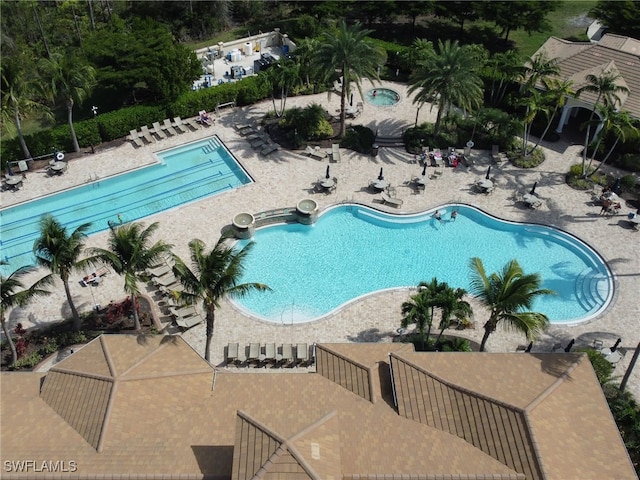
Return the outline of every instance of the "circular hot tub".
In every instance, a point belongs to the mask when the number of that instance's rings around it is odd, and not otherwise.
[[[316,201],[312,199],[304,199],[300,200],[296,206],[296,211],[299,223],[306,224],[313,224],[317,220],[318,206]]]
[[[233,224],[235,232],[235,236],[240,239],[245,239],[249,238],[254,235],[255,229],[255,220],[253,215],[249,213],[238,213],[233,219]]]
[[[396,104],[400,101],[400,97],[399,93],[394,90],[387,88],[378,88],[376,89],[372,89],[366,92],[365,96],[365,100],[370,104],[381,107],[388,106],[392,106]]]

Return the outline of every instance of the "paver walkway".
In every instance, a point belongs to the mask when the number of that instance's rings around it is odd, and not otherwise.
[[[50,178],[43,173],[31,172],[24,188],[16,193],[2,193],[3,206],[83,183],[96,176],[103,178],[121,171],[156,162],[153,152],[217,133],[253,176],[255,183],[148,218],[145,222],[158,221],[160,225],[157,236],[174,245],[175,253],[188,259],[187,242],[198,237],[212,247],[235,214],[294,206],[301,199],[312,195],[322,208],[338,202],[357,201],[388,211],[417,212],[437,207],[448,202],[468,203],[505,219],[538,222],[556,226],[585,240],[606,259],[617,277],[614,303],[594,321],[571,326],[554,326],[533,346],[533,352],[548,352],[557,341],[565,345],[574,337],[577,346],[590,345],[594,339],[601,339],[607,347],[621,337],[626,356],[616,368],[615,375],[622,375],[640,338],[640,261],[638,253],[640,234],[627,228],[625,218],[630,209],[624,205],[618,216],[600,217],[589,193],[573,190],[564,183],[564,176],[570,165],[579,161],[580,146],[558,142],[544,145],[547,160],[537,168],[525,171],[506,165],[491,169],[497,184],[496,192],[488,196],[474,193],[471,185],[485,174],[489,160],[488,152],[473,152],[476,164],[467,169],[445,169],[438,181],[429,181],[425,193],[416,194],[404,183],[422,169],[410,161],[412,156],[399,149],[382,149],[376,158],[343,150],[341,163],[332,165],[332,175],[339,179],[337,191],[330,195],[311,194],[313,183],[324,174],[327,161],[319,162],[298,152],[278,151],[266,157],[259,156],[233,128],[234,124],[258,123],[272,105],[267,102],[223,112],[213,127],[187,133],[136,149],[130,143],[71,162],[66,175]],[[248,317],[226,300],[217,313],[212,349],[213,364],[223,363],[224,347],[228,342],[260,342],[295,343],[300,342],[391,341],[400,323],[400,306],[411,294],[406,289],[372,295],[348,305],[321,320],[301,325],[271,324]],[[399,92],[402,100],[393,107],[375,107],[365,103],[364,112],[354,123],[367,125],[385,136],[397,135],[414,124],[416,111],[403,84],[383,83]],[[26,326],[37,326],[71,315],[61,286],[57,285],[53,295],[9,314],[9,325],[21,322]],[[80,311],[90,311],[94,301],[103,305],[123,298],[123,280],[111,273],[99,288],[90,290],[72,282],[72,294]],[[400,209],[385,206],[365,188],[383,165],[386,177],[397,189],[397,195],[405,201]],[[517,334],[499,331],[491,336],[487,348],[493,352],[513,351],[527,340]],[[288,99],[288,107],[318,103],[337,116],[339,96],[322,94]],[[536,192],[545,204],[538,210],[526,209],[514,201],[514,192],[527,190],[538,180]],[[481,326],[489,315],[475,304],[476,329],[456,332],[478,342],[482,335]],[[184,338],[200,353],[204,352],[205,328],[200,325],[184,334]],[[87,245],[105,247],[107,232],[90,237]],[[640,367],[632,377],[630,388],[640,399]],[[435,112],[424,106],[420,112],[420,121],[435,121]]]

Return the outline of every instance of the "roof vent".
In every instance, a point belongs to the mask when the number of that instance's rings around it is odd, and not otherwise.
[[[312,459],[317,460],[321,459],[320,458],[320,445],[317,443],[311,443],[311,455]]]

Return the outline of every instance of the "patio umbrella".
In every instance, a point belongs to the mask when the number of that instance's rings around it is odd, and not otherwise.
[[[7,162],[7,164],[8,174],[11,176],[15,175],[14,174],[13,170],[12,172],[11,163],[9,162]]]
[[[330,167],[328,164],[326,171],[326,179],[329,179],[330,177]]]
[[[567,346],[564,351],[568,353],[569,352],[570,352],[575,342],[575,339],[572,339]]]
[[[485,178],[486,180],[490,179],[491,165],[489,165]]]
[[[621,185],[620,178],[617,178],[611,188],[611,189],[614,193],[618,194],[620,193]]]
[[[422,172],[422,173],[423,178],[426,174],[427,166],[426,162],[425,162]]]
[[[378,180],[382,181],[384,178],[383,173],[383,169],[381,166],[380,172],[378,178]]]
[[[533,345],[533,341],[532,342],[531,341],[525,350],[525,353],[530,353]]]
[[[533,186],[529,193],[532,195],[536,194],[535,193],[535,190],[537,186],[537,183],[539,182],[535,181]]]
[[[618,347],[621,342],[621,338],[618,338],[613,346],[610,348],[611,352],[615,352],[616,351]]]

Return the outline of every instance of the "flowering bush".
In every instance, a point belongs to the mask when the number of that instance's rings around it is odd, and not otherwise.
[[[129,317],[130,314],[133,314],[132,307],[132,303],[130,297],[128,297],[121,302],[117,303],[112,303],[108,306],[106,314],[106,319],[109,324],[113,324],[113,323],[123,319]],[[139,313],[140,306],[138,301],[136,298],[136,309]]]

